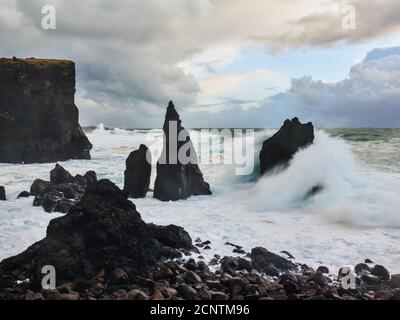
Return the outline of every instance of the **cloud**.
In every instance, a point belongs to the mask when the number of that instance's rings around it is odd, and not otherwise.
[[[205,97],[204,92],[211,90],[203,76],[215,75],[215,82],[222,76],[215,73],[217,69],[234,62],[247,46],[256,43],[265,44],[268,50],[277,50],[287,47],[301,47],[328,46],[342,41],[354,42],[382,36],[398,31],[399,24],[400,4],[397,0],[384,0],[372,3],[361,0],[351,0],[347,2],[332,0],[254,0],[245,2],[241,0],[138,0],[124,1],[85,0],[85,6],[79,0],[0,0],[0,56],[55,57],[73,59],[77,64],[77,104],[81,111],[81,121],[85,124],[94,124],[101,121],[110,126],[133,127],[161,126],[160,121],[155,121],[155,115],[161,113],[170,99],[187,111],[199,108],[205,113],[193,122],[208,118],[207,110],[215,113],[215,107],[231,112],[232,116],[221,122],[218,126],[226,126],[237,122],[234,116],[236,108],[242,110],[244,105],[254,109],[261,96],[257,91],[254,98],[234,92],[238,86],[226,91],[229,95],[216,98],[212,93]],[[340,6],[348,3],[353,4],[357,10],[357,29],[351,32],[342,30]],[[57,8],[57,30],[45,31],[41,29],[41,7],[52,3]],[[312,97],[314,87],[324,86],[312,81],[300,80],[292,86],[308,86],[309,93],[303,99],[318,99],[318,95]],[[268,76],[250,73],[246,76],[263,81]],[[252,112],[241,118],[259,123],[260,119],[252,119]],[[266,81],[265,87],[276,86]],[[228,80],[233,81],[234,75],[230,75]]]
[[[353,66],[350,71],[347,79],[333,83],[326,83],[318,80],[314,80],[308,76],[292,80],[290,89],[265,100],[254,102],[257,107],[248,112],[235,105],[219,114],[214,114],[212,118],[206,122],[200,115],[194,116],[189,114],[185,115],[194,121],[193,127],[201,127],[205,122],[211,127],[224,120],[236,127],[279,127],[285,119],[297,116],[303,121],[312,121],[317,127],[400,127],[400,48],[388,48],[371,51],[363,62]]]

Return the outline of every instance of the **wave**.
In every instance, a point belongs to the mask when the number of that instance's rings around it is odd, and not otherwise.
[[[255,185],[252,190],[252,208],[258,211],[285,211],[296,208],[330,221],[354,226],[371,227],[391,227],[400,228],[400,216],[398,210],[400,206],[400,199],[397,194],[400,189],[400,180],[398,176],[389,175],[366,166],[355,157],[349,144],[340,139],[332,137],[322,131],[317,131],[315,141],[313,145],[298,152],[294,157],[286,170],[263,177]],[[323,185],[323,190],[312,198],[306,199],[308,192],[316,185]]]

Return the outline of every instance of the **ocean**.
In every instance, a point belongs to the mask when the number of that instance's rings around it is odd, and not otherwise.
[[[316,267],[323,265],[333,269],[362,262],[367,258],[384,265],[393,273],[400,273],[400,129],[321,129],[316,131],[315,144],[297,153],[287,170],[258,179],[257,170],[249,176],[235,176],[235,165],[209,164],[199,163],[206,180],[211,186],[214,195],[196,197],[176,202],[164,203],[152,198],[151,192],[146,199],[133,200],[145,221],[163,225],[176,224],[184,227],[194,239],[211,240],[211,250],[202,251],[201,255],[209,259],[215,254],[233,256],[232,247],[226,246],[227,241],[243,246],[246,251],[259,245],[278,253],[283,250],[290,252],[298,261]],[[50,220],[61,215],[56,213],[50,214],[32,206],[33,198],[15,200],[20,191],[28,190],[36,178],[49,179],[49,173],[55,164],[10,165],[0,163],[0,184],[6,187],[8,201],[0,203],[0,260],[19,253],[45,236],[47,226]],[[86,132],[93,145],[91,161],[74,160],[60,163],[73,174],[83,174],[89,170],[95,170],[100,178],[108,178],[122,188],[126,157],[130,152],[147,142],[148,130],[107,129],[101,125]],[[277,130],[255,130],[254,160],[257,169],[257,157],[262,142]],[[322,184],[324,188],[322,192],[311,198],[306,199],[305,195],[315,184]],[[152,130],[153,136],[162,137],[162,130]],[[210,139],[219,139],[218,134],[210,132]],[[152,184],[155,178],[155,167],[152,176]],[[161,147],[159,138],[155,144]],[[201,151],[198,158],[204,157]]]

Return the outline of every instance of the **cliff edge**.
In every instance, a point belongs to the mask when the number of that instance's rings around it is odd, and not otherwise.
[[[75,65],[73,61],[46,59],[9,59],[1,58],[0,63],[0,162],[11,163],[41,163],[61,161],[72,159],[90,159],[90,151],[92,146],[78,122],[79,112],[74,102],[75,88]]]

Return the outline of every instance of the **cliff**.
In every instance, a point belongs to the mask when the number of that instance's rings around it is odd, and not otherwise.
[[[72,61],[62,60],[36,59],[4,59],[0,60],[0,162],[13,163],[40,163],[61,161],[71,159],[90,159],[90,150],[92,146],[80,126],[78,120],[78,110],[74,102],[75,86],[75,65]]]

